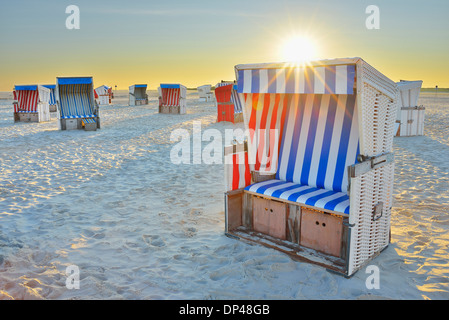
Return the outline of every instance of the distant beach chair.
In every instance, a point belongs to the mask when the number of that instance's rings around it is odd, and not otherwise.
[[[223,81],[217,84],[215,88],[215,94],[217,106],[217,122],[226,121],[234,123],[243,122],[242,104],[240,96],[237,91],[237,85],[235,85],[233,81]]]
[[[397,113],[395,132],[395,136],[420,136],[424,134],[424,126],[425,106],[418,106],[418,100],[422,84],[422,80],[414,81],[408,81],[402,80],[397,82],[399,93],[399,103]]]
[[[94,98],[93,79],[92,77],[58,77],[56,85],[58,113],[58,125],[60,130],[66,130],[83,129],[87,131],[94,131],[100,128],[100,123],[99,108],[97,103]]]
[[[49,89],[50,91],[49,110],[51,112],[57,112],[56,95],[56,85],[54,84],[50,84],[48,85],[42,85],[45,87]]]
[[[197,88],[199,96],[199,101],[203,102],[207,102],[212,101],[214,96],[213,92],[211,92],[211,85],[204,85],[197,87]]]
[[[186,87],[180,84],[160,84],[160,87],[158,88],[159,96],[159,113],[172,114],[186,114],[186,99],[187,91]]]
[[[110,105],[112,102],[112,87],[106,86],[107,85],[102,85],[94,90],[95,99],[100,106],[103,105]]]
[[[14,122],[41,122],[50,121],[50,112],[49,108],[50,96],[50,89],[40,85],[16,85],[13,90],[14,100],[13,104],[14,114]]]
[[[130,106],[135,105],[147,105],[148,103],[148,95],[146,92],[147,88],[147,84],[136,84],[129,87],[129,104]]]
[[[314,61],[305,67],[285,63],[236,65],[235,69],[238,79],[237,91],[244,97],[243,110],[245,129],[249,131],[246,141],[225,147],[225,235],[252,243],[257,243],[282,251],[294,258],[319,265],[346,277],[350,277],[388,246],[390,237],[390,218],[392,205],[394,172],[393,135],[398,93],[397,85],[360,58]]]

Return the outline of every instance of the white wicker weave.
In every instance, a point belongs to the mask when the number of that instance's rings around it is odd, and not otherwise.
[[[371,170],[357,177],[351,178],[350,189],[350,214],[349,218],[350,230],[350,248],[348,264],[348,275],[352,274],[359,269],[388,245],[390,236],[390,219],[393,191],[394,161],[379,168]],[[357,79],[359,106],[361,106],[359,115],[361,154],[368,158],[393,152],[393,135],[398,99],[397,85],[361,59],[357,65]],[[373,207],[379,203],[383,203],[383,212],[381,217],[373,222]]]

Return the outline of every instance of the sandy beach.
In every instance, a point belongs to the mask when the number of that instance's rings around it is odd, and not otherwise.
[[[191,132],[193,123],[200,120],[203,129],[214,128],[224,133],[225,129],[243,128],[243,124],[216,122],[217,110],[214,102],[199,102],[196,90],[188,90],[187,115],[167,115],[158,113],[157,90],[150,90],[149,106],[128,106],[128,91],[118,91],[112,105],[101,107],[101,129],[89,132],[81,130],[59,131],[55,116],[47,123],[13,123],[12,93],[0,92],[0,299],[250,299],[381,299],[448,300],[449,293],[449,93],[420,93],[419,105],[426,106],[424,137],[394,137],[395,168],[394,201],[391,223],[391,245],[370,263],[380,269],[380,289],[371,289],[366,286],[367,274],[364,268],[348,279],[317,266],[293,260],[283,253],[264,247],[245,243],[226,237],[224,233],[224,169],[222,164],[172,164],[169,153],[176,142],[169,141],[174,129],[185,129]],[[80,271],[80,289],[66,288],[66,267],[76,265]]]

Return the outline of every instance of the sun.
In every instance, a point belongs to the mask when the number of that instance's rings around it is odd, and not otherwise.
[[[317,58],[317,47],[315,43],[310,39],[306,37],[300,36],[294,36],[284,41],[281,51],[281,58],[286,62],[291,62],[297,64],[304,64],[308,62]]]

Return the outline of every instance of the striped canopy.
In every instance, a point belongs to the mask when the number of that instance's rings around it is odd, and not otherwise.
[[[180,89],[182,85],[178,84],[160,84],[160,87],[164,89]]]
[[[37,85],[17,85],[14,87],[15,91],[37,91],[38,87]]]
[[[238,93],[269,93],[302,94],[306,93],[313,94],[354,94],[355,72],[355,64],[349,64],[346,65],[308,66],[292,66],[288,65],[278,68],[256,68],[240,69],[237,65],[238,75]]]

